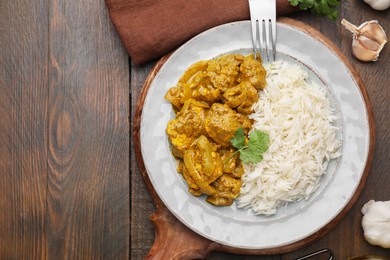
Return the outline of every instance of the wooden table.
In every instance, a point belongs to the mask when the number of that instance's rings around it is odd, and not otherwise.
[[[0,1],[0,259],[142,259],[148,252],[154,241],[154,228],[148,217],[155,211],[155,207],[142,179],[135,159],[133,143],[131,139],[135,105],[144,81],[155,61],[141,66],[133,66],[110,20],[103,0],[52,0]],[[360,209],[367,200],[390,200],[390,174],[389,137],[390,119],[389,107],[390,93],[390,48],[387,44],[377,63],[361,63],[351,56],[351,34],[340,25],[340,19],[345,18],[357,24],[377,18],[390,35],[390,9],[384,12],[374,12],[361,1],[342,1],[339,19],[335,22],[303,12],[289,16],[307,23],[319,30],[338,46],[352,62],[364,82],[371,100],[376,120],[376,145],[373,164],[363,192],[353,207],[338,225],[317,241],[297,251],[274,256],[242,256],[217,252],[212,252],[207,259],[292,259],[316,250],[327,247],[333,250],[337,259],[344,259],[350,256],[368,253],[390,255],[390,251],[368,244],[363,238]]]

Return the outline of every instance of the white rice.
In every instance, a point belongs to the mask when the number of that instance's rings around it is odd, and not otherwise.
[[[270,147],[259,164],[245,165],[245,173],[242,178],[243,183],[240,194],[237,200],[239,207],[252,208],[255,214],[273,215],[277,212],[278,207],[290,202],[309,198],[312,193],[318,188],[321,177],[325,173],[329,161],[340,156],[339,150],[340,142],[336,137],[337,128],[331,124],[337,118],[334,111],[331,107],[325,91],[316,84],[309,81],[308,73],[298,66],[284,61],[279,61],[266,65],[267,75],[267,87],[259,93],[260,97],[258,102],[254,106],[254,112],[250,117],[255,120],[253,128],[269,133]]]

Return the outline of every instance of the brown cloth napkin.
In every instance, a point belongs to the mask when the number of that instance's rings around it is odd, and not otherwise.
[[[249,9],[248,0],[137,0],[105,0],[111,18],[116,29],[132,60],[136,64],[142,64],[146,62],[159,57],[167,53],[199,33],[215,26],[230,22],[249,19]],[[291,6],[287,0],[277,0],[277,14],[280,15],[291,13],[298,9]]]

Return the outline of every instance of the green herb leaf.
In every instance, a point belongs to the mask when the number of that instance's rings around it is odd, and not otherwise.
[[[244,148],[243,147],[245,144],[245,136],[244,129],[242,128],[238,128],[235,133],[235,135],[231,140],[230,139],[232,146],[238,149]]]
[[[248,147],[252,147],[261,154],[267,151],[269,146],[269,138],[268,134],[258,130],[255,130],[251,132],[249,138]]]
[[[247,147],[249,148],[241,150],[240,151],[240,159],[243,163],[247,164],[251,163],[255,163],[260,162],[263,158],[262,153],[258,153],[255,149]]]
[[[336,8],[340,5],[340,0],[288,0],[291,5],[293,6],[297,6],[302,10],[308,10],[310,9],[312,13],[318,15],[322,16],[326,16],[330,19],[332,20],[336,20],[338,16],[338,12]]]
[[[244,163],[248,164],[249,163],[256,163],[260,162],[263,158],[263,153],[267,151],[269,147],[269,138],[268,134],[258,130],[253,130],[249,136],[249,140],[247,144],[245,144],[245,136],[243,128],[239,128],[235,133],[235,136],[231,140],[232,145],[237,148],[240,153],[240,160]]]
[[[299,0],[289,0],[289,3],[293,6],[297,6],[299,4]]]

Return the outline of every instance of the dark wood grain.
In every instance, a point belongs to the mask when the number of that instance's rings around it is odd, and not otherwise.
[[[0,259],[129,259],[130,242],[129,143],[129,67],[127,55],[110,21],[103,1],[92,0],[82,1],[13,1],[0,3],[0,76],[0,164]]]
[[[48,32],[47,1],[37,1],[33,4],[29,1],[19,1],[0,4],[0,145],[0,259],[15,259],[40,258],[45,256],[48,247],[45,235],[46,206],[47,192],[46,188],[47,176],[47,131],[46,106],[45,101],[48,94],[47,82],[48,38]],[[19,28],[16,33],[12,28]]]
[[[136,161],[134,151],[134,143],[131,137],[131,259],[141,259],[146,256],[154,241],[154,229],[152,224],[150,221],[150,215],[155,211],[156,207],[139,171],[139,168]],[[141,67],[137,66],[131,66],[131,87],[130,91],[131,97],[131,116],[132,126],[134,123],[134,117],[136,105],[144,82],[154,62],[151,62]],[[131,126],[131,136],[133,136],[133,128]]]
[[[130,61],[110,20],[103,0],[53,0],[13,1],[0,1],[0,259],[143,259],[152,247],[155,237],[155,229],[150,218],[156,209],[153,199],[147,188],[135,159],[132,126],[136,107],[144,82],[156,61],[137,67]],[[388,43],[376,63],[361,63],[351,55],[351,35],[339,24],[342,17],[356,24],[373,19],[379,20],[386,32],[390,34],[390,9],[383,12],[373,11],[361,1],[342,1],[339,20],[333,22],[306,12],[301,12],[288,16],[306,23],[320,31],[342,50],[360,75],[371,101],[376,121],[376,145],[371,170],[361,194],[347,215],[323,237],[298,250],[289,253],[261,256],[211,251],[206,259],[236,259],[289,260],[322,248],[328,247],[333,250],[337,259],[368,253],[390,255],[389,250],[370,245],[363,238],[360,209],[369,199],[390,200],[390,156],[388,152],[390,144],[390,115],[389,111],[390,89],[390,48]],[[192,257],[203,257],[208,254],[200,254]]]

